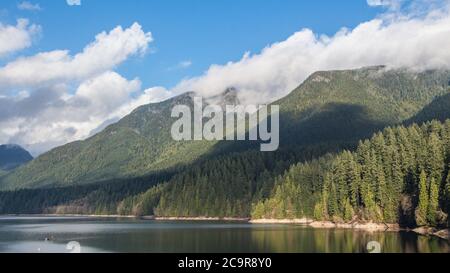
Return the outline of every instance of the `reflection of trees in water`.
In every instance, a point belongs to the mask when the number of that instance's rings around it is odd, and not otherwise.
[[[289,252],[312,253],[310,252],[323,253],[368,253],[367,244],[372,241],[380,243],[382,253],[417,253],[450,252],[450,246],[446,241],[436,238],[421,236],[411,232],[372,232],[338,229],[317,229],[297,227],[298,228],[275,229],[257,230],[252,232],[252,247],[261,251],[278,253]]]

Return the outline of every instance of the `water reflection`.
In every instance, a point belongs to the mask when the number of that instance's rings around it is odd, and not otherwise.
[[[71,241],[76,241],[81,244],[83,252],[144,252],[148,253],[197,252],[205,253],[209,252],[220,253],[226,252],[245,253],[263,253],[267,252],[278,253],[362,253],[367,252],[367,244],[372,241],[379,242],[382,252],[391,253],[409,253],[450,252],[449,243],[444,240],[419,236],[410,232],[378,232],[372,233],[360,231],[337,229],[314,229],[302,226],[290,225],[253,225],[245,223],[200,222],[158,222],[133,219],[101,219],[77,217],[68,218],[60,217],[43,218],[39,217],[18,218],[14,217],[0,217],[0,252],[68,252],[65,248],[66,244]],[[45,243],[45,238],[51,238]]]

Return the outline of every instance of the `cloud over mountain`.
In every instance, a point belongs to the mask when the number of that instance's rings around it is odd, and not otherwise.
[[[370,21],[363,22],[352,29],[344,28],[332,36],[321,35],[310,29],[299,30],[283,41],[275,42],[256,54],[248,52],[239,60],[213,65],[201,75],[183,80],[173,88],[168,90],[163,87],[142,87],[139,79],[128,79],[118,73],[115,69],[131,57],[144,55],[153,39],[151,33],[145,32],[137,22],[128,28],[119,26],[108,32],[102,32],[80,52],[74,54],[66,50],[55,50],[17,58],[0,67],[0,143],[19,143],[36,154],[61,144],[87,137],[93,132],[122,117],[140,105],[162,100],[180,93],[192,90],[206,96],[216,95],[231,86],[239,90],[240,101],[247,103],[265,103],[284,96],[296,87],[312,73],[321,70],[349,69],[375,65],[385,65],[389,68],[406,67],[417,70],[441,68],[450,69],[450,53],[446,45],[450,44],[450,23],[449,0],[420,0],[412,1],[368,0],[369,5],[386,7],[385,12]],[[16,26],[0,25],[0,55],[11,53],[30,46],[33,36],[39,33],[39,27],[31,24],[26,20],[19,20]]]
[[[203,94],[217,94],[231,86],[243,91],[241,95],[243,100],[249,102],[267,102],[285,95],[297,86],[308,76],[315,71],[356,68],[364,66],[383,65],[394,68],[401,67],[406,67],[419,70],[437,68],[450,68],[450,52],[444,45],[450,44],[450,24],[449,1],[442,1],[425,15],[421,16],[416,15],[422,10],[421,1],[414,1],[414,3],[402,7],[402,11],[390,11],[370,21],[364,22],[353,29],[342,28],[338,33],[331,37],[315,33],[310,29],[303,29],[283,41],[268,46],[257,54],[246,53],[241,60],[221,65],[212,65],[203,75],[182,81],[174,90],[195,90]]]
[[[104,32],[97,35],[95,41],[86,46],[83,51],[72,56],[67,50],[58,50],[40,53],[29,57],[21,57],[0,68],[0,90],[5,90],[4,95],[0,94],[0,143],[22,143],[35,154],[42,152],[57,145],[89,136],[89,133],[107,120],[116,118],[129,113],[138,101],[144,105],[143,98],[152,99],[144,92],[140,95],[135,93],[141,90],[141,82],[137,79],[128,80],[113,70],[132,56],[144,54],[152,38],[151,33],[145,33],[139,24],[136,23],[124,30],[120,25],[109,32]],[[17,90],[23,90],[12,95],[8,95],[10,89]]]

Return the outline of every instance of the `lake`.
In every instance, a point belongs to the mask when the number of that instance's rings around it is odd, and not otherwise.
[[[173,222],[143,220],[126,218],[52,217],[0,217],[0,252],[19,253],[66,253],[71,251],[66,248],[70,241],[74,251],[79,250],[83,253],[117,252],[162,253],[302,253],[353,253],[368,252],[367,247],[369,243],[381,246],[381,252],[393,253],[402,252],[410,253],[450,252],[450,247],[448,242],[442,239],[419,236],[411,232],[370,232],[336,229],[315,229],[299,225],[264,224],[258,225],[241,222],[191,222],[187,221]]]

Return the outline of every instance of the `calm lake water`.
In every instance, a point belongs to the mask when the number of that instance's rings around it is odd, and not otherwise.
[[[367,244],[372,241],[377,242],[381,245],[381,252],[405,252],[409,253],[424,252],[450,252],[450,247],[447,241],[436,238],[422,237],[410,232],[404,232],[372,233],[348,230],[322,229],[314,229],[298,225],[254,225],[246,223],[214,222],[160,222],[132,219],[106,219],[75,217],[0,217],[0,252],[27,253],[49,252],[54,253],[66,253],[71,251],[66,249],[68,243],[74,241],[78,242],[83,253],[106,252],[183,253],[222,253],[226,252],[249,253],[329,253],[342,252],[349,253],[367,252]]]

